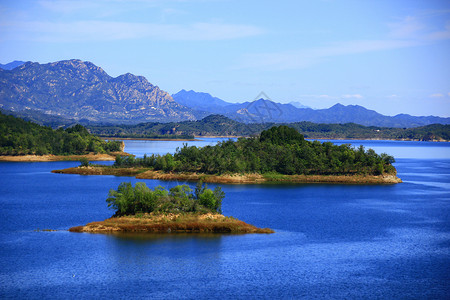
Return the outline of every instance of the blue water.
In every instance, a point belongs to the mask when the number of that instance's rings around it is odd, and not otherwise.
[[[136,182],[135,178],[108,176],[90,176],[51,174],[50,170],[75,166],[77,162],[25,163],[0,163],[0,298],[80,299],[93,298],[209,299],[213,298],[230,299],[266,298],[271,299],[448,299],[450,294],[450,144],[440,143],[367,141],[349,141],[397,156],[398,175],[405,182],[397,185],[323,185],[319,184],[289,185],[221,185],[226,194],[223,206],[224,214],[233,216],[260,227],[272,227],[277,233],[268,235],[111,235],[70,233],[66,229],[112,216],[105,203],[108,191],[124,181]],[[125,151],[137,154],[174,152],[179,142],[154,142],[128,141]],[[159,185],[168,187],[181,183],[144,180],[150,188]],[[38,229],[58,229],[56,232],[35,231]],[[207,139],[197,143],[213,143]]]

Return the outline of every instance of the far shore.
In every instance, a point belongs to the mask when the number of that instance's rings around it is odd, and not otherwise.
[[[305,140],[340,140],[361,141],[400,141],[421,142],[450,142],[450,140],[440,139],[427,140],[415,139],[396,139],[376,138],[339,138],[333,137],[335,138],[326,137],[328,138],[322,137],[313,138],[305,137]]]
[[[402,141],[425,142],[450,142],[450,140],[440,139],[425,140],[417,139],[399,139],[377,138],[353,138],[331,137],[316,137],[312,138],[308,137],[305,137],[306,140],[338,140],[361,141]],[[220,136],[210,135],[200,136],[195,135],[194,139],[160,138],[137,138],[129,137],[125,138],[111,137],[100,137],[104,140],[136,140],[157,141],[201,141],[198,139],[205,138],[238,138],[242,137],[246,138],[252,136]]]
[[[395,175],[337,175],[284,175],[278,174],[274,175],[254,174],[236,174],[214,175],[199,173],[167,173],[160,171],[156,171],[140,168],[126,168],[96,167],[91,166],[87,167],[77,167],[58,170],[53,170],[54,173],[88,175],[104,175],[127,176],[132,176],[138,179],[153,179],[171,181],[201,181],[209,183],[236,184],[252,184],[275,183],[316,183],[339,184],[395,184],[403,181]]]
[[[124,152],[113,152],[109,154],[104,153],[102,154],[98,153],[98,154],[91,153],[82,155],[28,155],[6,156],[0,156],[0,161],[11,162],[42,162],[65,161],[78,161],[83,158],[87,158],[90,161],[114,161],[117,155],[131,155]]]
[[[190,139],[168,138],[148,138],[142,137],[144,138],[125,137],[120,137],[122,138],[116,137],[105,137],[101,136],[100,138],[104,140],[135,140],[154,141],[200,141],[196,138]]]

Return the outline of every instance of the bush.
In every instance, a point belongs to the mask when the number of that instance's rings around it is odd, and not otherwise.
[[[111,209],[115,209],[115,216],[132,215],[139,213],[161,212],[170,213],[195,212],[200,212],[209,213],[207,212],[221,213],[221,206],[224,194],[220,187],[217,187],[213,190],[209,189],[200,182],[197,186],[194,194],[190,187],[186,185],[179,185],[172,188],[168,191],[160,185],[153,190],[147,187],[145,183],[141,182],[136,183],[134,187],[129,183],[121,183],[116,190],[110,189],[109,196],[106,201]]]
[[[85,157],[81,157],[83,158],[80,158],[80,167],[88,167],[90,164],[89,160]]]

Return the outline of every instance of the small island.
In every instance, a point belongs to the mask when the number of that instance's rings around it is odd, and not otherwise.
[[[79,167],[52,171],[56,173],[91,175],[103,175],[134,176],[140,179],[178,180],[223,183],[336,183],[363,184],[392,184],[402,182],[396,175],[396,169],[392,164],[396,160],[391,156],[382,152],[381,156],[371,149],[365,150],[363,145],[356,149],[347,144],[337,146],[330,142],[308,141],[295,129],[283,125],[273,127],[264,131],[258,137],[240,138],[236,141],[230,140],[220,142],[214,146],[206,146],[201,148],[186,145],[177,149],[176,154],[154,155],[137,158],[133,156],[117,156],[113,166],[96,166],[84,165]]]
[[[200,181],[193,192],[188,185],[179,185],[172,188],[168,191],[159,185],[153,190],[148,188],[144,182],[137,182],[133,188],[132,183],[121,183],[117,190],[110,190],[107,202],[109,207],[115,210],[113,217],[103,221],[90,223],[84,226],[71,227],[68,231],[75,232],[104,233],[133,232],[168,233],[273,233],[273,230],[266,228],[259,228],[234,218],[222,215],[221,207],[224,194],[220,187],[211,190]]]

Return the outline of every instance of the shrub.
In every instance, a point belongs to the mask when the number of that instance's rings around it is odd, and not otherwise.
[[[147,187],[145,183],[141,182],[136,183],[134,187],[129,183],[121,183],[116,190],[111,189],[107,199],[108,207],[115,210],[115,216],[132,215],[143,213],[159,212],[170,213],[195,212],[202,212],[206,213],[211,212],[221,213],[221,206],[224,194],[220,187],[216,187],[214,191],[205,187],[200,183],[197,187],[194,194],[188,185],[179,185],[172,188],[168,191],[160,185],[153,190]]]
[[[90,164],[89,160],[85,157],[81,157],[83,158],[80,158],[80,167],[88,167]]]

